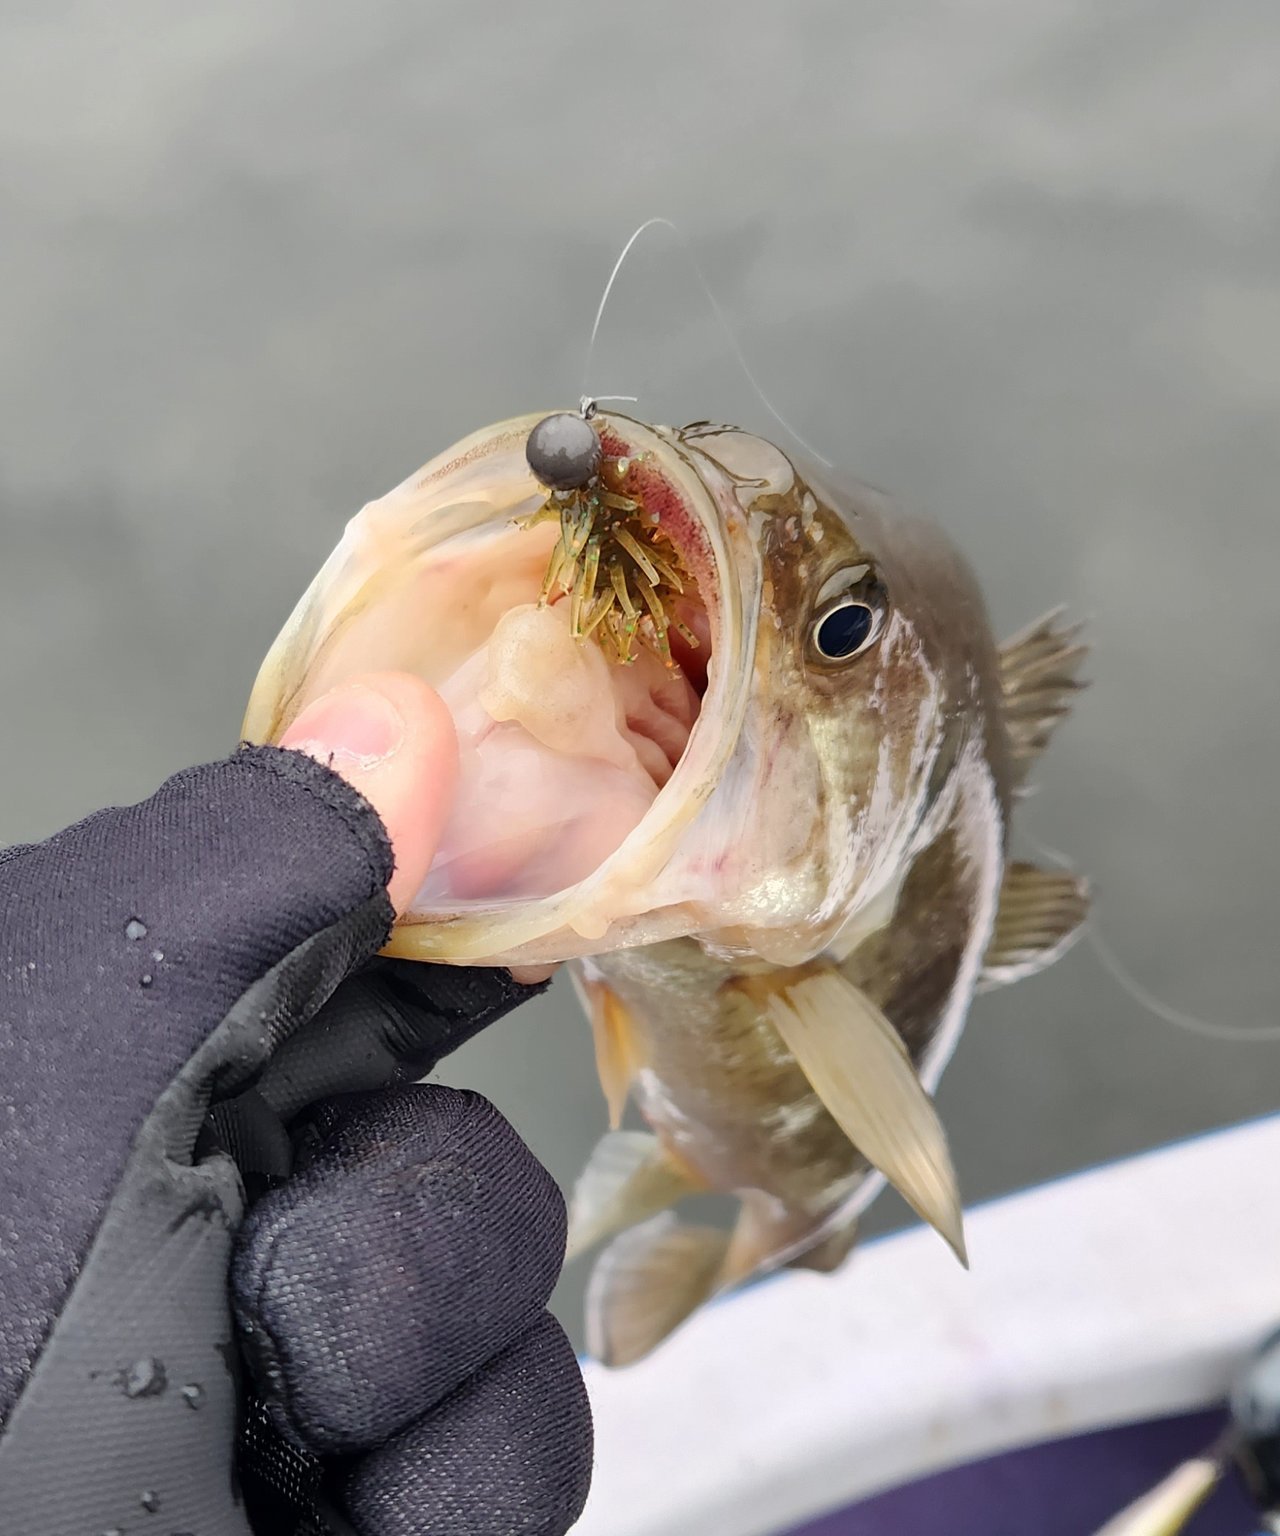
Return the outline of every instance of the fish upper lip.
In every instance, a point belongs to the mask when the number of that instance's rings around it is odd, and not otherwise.
[[[703,511],[668,469],[678,460],[686,463],[705,493],[705,484],[695,466],[680,453],[676,444],[664,438],[659,431],[629,418],[601,414],[601,441],[609,457],[632,457],[639,450],[642,459],[631,472],[638,476],[641,494],[656,495],[664,533],[681,556],[706,600],[707,587],[714,586],[715,575],[713,550]],[[646,471],[643,460],[650,457],[654,460],[654,467]],[[652,437],[653,445],[645,445],[644,439]],[[645,485],[646,477],[657,484]]]

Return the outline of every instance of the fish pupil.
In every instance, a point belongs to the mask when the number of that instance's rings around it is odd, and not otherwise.
[[[823,617],[819,623],[815,637],[818,650],[825,658],[833,660],[847,659],[855,654],[865,645],[874,625],[874,615],[871,609],[862,603],[848,602],[836,608]]]

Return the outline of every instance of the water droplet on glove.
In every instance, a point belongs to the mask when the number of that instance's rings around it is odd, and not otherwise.
[[[133,1399],[159,1395],[166,1390],[167,1380],[162,1362],[154,1357],[143,1357],[134,1363],[123,1376],[123,1390],[126,1396]]]

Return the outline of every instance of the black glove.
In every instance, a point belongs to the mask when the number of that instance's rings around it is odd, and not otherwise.
[[[369,962],[389,932],[391,851],[374,810],[333,772],[300,754],[250,747],[229,760],[179,774],[143,805],[101,812],[43,844],[0,852],[0,1528],[9,1536],[95,1536],[108,1532],[222,1536],[357,1531],[362,1536],[562,1535],[581,1512],[592,1445],[584,1390],[569,1343],[545,1309],[564,1254],[564,1206],[551,1180],[495,1110],[478,1096],[414,1084],[443,1054],[534,992],[503,972]]]

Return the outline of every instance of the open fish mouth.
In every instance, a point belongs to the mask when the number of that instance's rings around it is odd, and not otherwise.
[[[733,547],[737,507],[729,478],[709,475],[675,433],[603,413],[592,420],[601,448],[601,467],[587,488],[550,493],[531,471],[525,448],[540,415],[515,419],[474,434],[357,514],[268,653],[255,684],[242,731],[248,741],[275,742],[309,701],[353,676],[370,671],[410,671],[437,689],[454,715],[461,753],[458,798],[428,878],[396,925],[387,952],[423,960],[504,964],[556,961],[697,931],[711,915],[670,872],[685,835],[714,789],[742,725],[754,629],[748,562]]]

